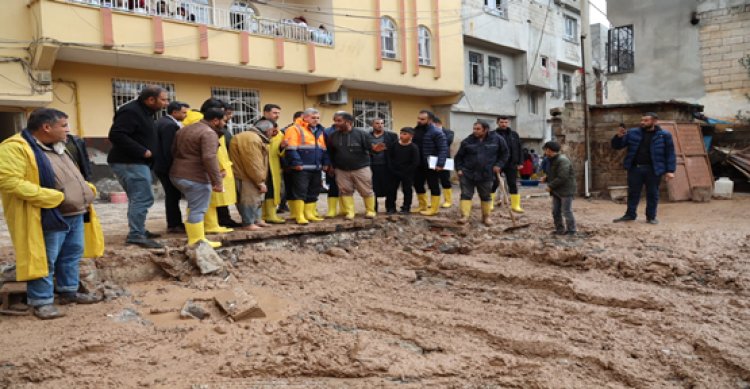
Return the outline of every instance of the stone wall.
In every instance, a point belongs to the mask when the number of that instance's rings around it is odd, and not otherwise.
[[[707,10],[698,14],[700,21],[700,53],[706,92],[736,92],[739,97],[750,91],[750,76],[747,68],[743,66],[740,60],[750,54],[750,2],[746,2],[737,6],[714,9],[703,7]]]
[[[626,150],[614,151],[610,143],[620,123],[624,123],[627,128],[637,127],[644,112],[656,112],[660,120],[686,123],[694,121],[692,114],[702,110],[702,106],[681,102],[663,102],[611,105],[596,105],[590,106],[589,126],[591,130],[591,150],[592,176],[591,191],[607,196],[609,186],[626,186],[626,173],[622,166]],[[569,156],[575,167],[580,195],[585,192],[584,170],[585,152],[584,109],[581,103],[568,103],[552,121],[553,137],[563,145],[563,152]]]

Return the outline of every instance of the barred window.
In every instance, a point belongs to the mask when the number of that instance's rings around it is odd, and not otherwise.
[[[607,53],[609,73],[624,73],[634,71],[634,45],[633,24],[627,26],[617,27],[609,30],[608,35]]]
[[[372,120],[378,118],[383,119],[385,128],[393,130],[392,116],[391,111],[391,106],[389,101],[354,100],[353,103],[354,126],[368,130],[372,128]]]
[[[233,117],[230,123],[227,123],[227,128],[233,135],[248,130],[261,116],[259,91],[252,89],[226,88],[212,87],[211,91],[212,97],[219,99],[229,104],[233,110]]]
[[[578,42],[578,19],[565,15],[564,18],[565,31],[564,32],[564,39],[571,42],[576,43]]]
[[[148,85],[156,85],[165,89],[168,95],[169,101],[175,101],[175,87],[173,83],[158,81],[132,80],[122,79],[112,79],[112,88],[113,104],[115,112],[123,105],[133,100],[137,99],[141,91]],[[166,107],[155,115],[158,118],[166,114]]]
[[[563,100],[569,101],[573,101],[572,84],[572,77],[566,74],[562,74],[561,76],[562,92],[562,96]]]
[[[487,12],[499,16],[507,18],[507,14],[508,10],[507,0],[484,0],[485,12]]]

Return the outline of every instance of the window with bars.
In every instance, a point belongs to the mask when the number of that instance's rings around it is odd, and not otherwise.
[[[378,118],[383,119],[385,128],[393,130],[391,107],[390,102],[386,101],[354,100],[353,103],[354,127],[357,127],[369,130],[372,128],[372,120]]]
[[[538,114],[539,110],[538,104],[539,96],[539,92],[534,91],[529,93],[528,97],[529,107],[529,113],[534,114]]]
[[[506,18],[507,18],[508,7],[507,4],[507,0],[484,0],[485,11],[492,14]]]
[[[381,58],[396,59],[397,57],[397,41],[398,37],[395,22],[389,17],[385,16],[381,18]]]
[[[212,97],[219,99],[229,104],[233,110],[233,116],[231,122],[227,123],[227,128],[233,135],[248,130],[261,116],[259,91],[252,89],[226,88],[212,87],[211,92]]]
[[[608,37],[607,50],[608,68],[609,73],[624,73],[634,71],[634,38],[633,25],[628,25],[614,28],[608,31]]]
[[[504,82],[502,70],[502,63],[501,58],[490,56],[488,56],[488,76],[489,86],[501,89],[504,85]]]
[[[169,101],[175,101],[175,88],[173,83],[158,81],[132,80],[122,79],[112,79],[112,90],[113,104],[115,112],[123,105],[128,102],[138,98],[140,93],[146,86],[153,85],[157,85],[165,89],[168,94]],[[158,118],[166,114],[166,107],[155,115]]]
[[[428,28],[422,25],[418,26],[418,59],[420,65],[431,65],[431,34]]]
[[[484,58],[483,54],[469,51],[469,72],[470,84],[477,85],[484,85]]]
[[[565,26],[564,35],[564,39],[573,43],[578,43],[578,20],[570,16],[564,15],[564,28]]]

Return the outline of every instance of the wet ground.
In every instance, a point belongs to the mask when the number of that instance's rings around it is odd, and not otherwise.
[[[374,227],[331,234],[262,241],[223,249],[222,254],[232,264],[230,281],[214,276],[194,277],[186,282],[162,277],[125,286],[129,295],[95,305],[68,307],[66,317],[45,323],[32,317],[0,317],[0,387],[161,387],[165,388],[376,387],[444,387],[467,388],[652,387],[749,388],[750,379],[750,196],[739,196],[730,201],[664,204],[659,208],[661,224],[654,226],[641,221],[613,225],[610,220],[621,215],[625,206],[602,200],[574,202],[580,236],[553,238],[548,198],[525,199],[526,212],[521,221],[532,226],[511,233],[503,230],[511,224],[505,211],[495,209],[496,226],[487,228],[474,221],[467,227],[452,227],[450,221],[458,216],[457,207],[441,211],[442,229],[421,216],[398,218],[380,217]],[[108,242],[107,257],[99,260],[126,269],[149,257],[149,252],[122,246],[126,230],[124,205],[98,204]],[[231,321],[209,300],[232,282],[254,295],[267,318]],[[179,318],[179,310],[188,298],[204,306],[211,316],[202,320]],[[164,230],[162,205],[157,203],[147,225],[154,232]],[[0,245],[7,257],[9,241],[6,231],[0,231]]]

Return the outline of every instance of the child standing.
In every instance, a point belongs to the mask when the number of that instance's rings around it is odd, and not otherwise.
[[[564,155],[560,154],[561,146],[555,142],[547,142],[543,147],[544,154],[549,159],[549,170],[547,174],[543,179],[547,184],[547,191],[551,193],[553,207],[552,212],[555,228],[554,234],[559,235],[576,235],[576,225],[574,216],[572,210],[572,204],[576,189],[575,173],[571,161]],[[563,216],[565,220],[565,224],[563,224]]]
[[[414,129],[410,127],[405,127],[400,130],[399,141],[387,150],[388,156],[388,167],[392,175],[392,181],[386,199],[386,209],[388,214],[392,214],[396,213],[396,198],[399,185],[401,186],[404,197],[401,209],[401,214],[409,214],[410,212],[412,198],[413,176],[420,163],[420,154],[418,146],[411,142],[414,134]]]

